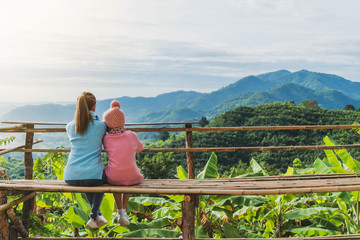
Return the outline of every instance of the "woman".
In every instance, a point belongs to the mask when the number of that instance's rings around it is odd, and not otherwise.
[[[66,127],[67,134],[69,138],[71,150],[69,156],[64,172],[64,179],[67,184],[75,186],[96,186],[104,184],[106,181],[106,177],[104,171],[104,167],[102,164],[101,158],[102,140],[106,131],[106,126],[104,122],[100,121],[98,117],[95,113],[96,107],[96,99],[94,95],[88,92],[84,92],[78,97],[74,121],[68,123]],[[89,229],[97,228],[106,224],[107,222],[100,212],[100,207],[104,194],[102,193],[86,193],[87,199],[91,207],[91,212],[90,219],[86,225]]]

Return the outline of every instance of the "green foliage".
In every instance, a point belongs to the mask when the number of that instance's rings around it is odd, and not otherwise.
[[[203,127],[204,127],[209,124],[209,122],[206,117],[202,117],[199,122],[200,122],[200,126]]]
[[[344,110],[350,110],[355,111],[355,107],[351,104],[347,104],[346,106],[345,104]]]
[[[172,153],[164,153],[160,152],[155,155],[151,156],[150,154],[145,155],[143,158],[139,157],[137,159],[137,164],[141,172],[146,179],[162,179],[173,178],[173,174],[170,170],[174,169],[175,165],[174,159],[172,157]]]
[[[1,139],[0,137],[0,146],[3,145],[9,144],[10,143],[14,141],[15,139],[15,137],[13,136],[5,138]]]
[[[266,104],[254,107],[247,107],[243,106],[227,112],[215,117],[208,126],[213,127],[254,126],[281,126],[304,125],[336,125],[351,124],[360,118],[360,113],[355,111],[333,110],[329,110],[322,108],[307,108],[287,102],[282,103],[276,103]],[[351,144],[360,142],[360,136],[353,133],[351,129],[332,129],[327,130],[297,130],[275,131],[236,131],[218,132],[193,132],[193,143],[194,147],[235,147],[268,146],[296,146],[319,145],[323,144],[322,138],[327,135],[330,136],[340,144]],[[240,160],[243,164],[241,171],[244,173],[251,159],[254,158],[264,167],[268,174],[273,175],[281,174],[286,172],[288,166],[291,166],[294,159],[299,159],[303,166],[308,166],[317,158],[322,159],[326,156],[325,152],[315,151],[261,151],[257,152],[239,151],[237,152],[221,152],[217,153],[219,164],[219,171],[222,175],[230,172],[233,167],[238,165]],[[157,147],[180,148],[185,147],[185,134],[181,133],[171,138],[165,142],[158,141],[148,146],[153,148]],[[194,153],[195,167],[197,173],[203,168],[211,153]],[[173,153],[172,157],[177,165],[181,165],[186,168],[186,153]],[[350,152],[355,159],[360,158],[360,152],[352,149]],[[176,171],[172,171],[173,176]]]
[[[5,138],[1,139],[0,137],[0,146],[3,145],[9,144],[10,143],[15,140],[15,137],[13,136]],[[0,156],[0,167],[4,167],[6,166],[5,163],[6,161],[4,157],[2,156]],[[8,174],[9,176],[9,173]]]
[[[15,180],[16,179],[23,179],[24,177],[25,166],[24,165],[24,160],[22,159],[18,159],[8,156],[7,158],[1,157],[0,158],[2,161],[0,160],[2,163],[0,166],[4,167],[6,171],[10,178],[11,179]]]
[[[33,178],[36,179],[53,179],[62,180],[64,168],[66,164],[67,157],[68,157],[66,153],[56,152],[50,152],[47,154],[42,158],[37,158],[34,163],[33,172]],[[64,147],[60,147],[61,150]]]
[[[317,101],[313,99],[309,100],[306,100],[301,103],[301,105],[307,108],[319,109],[319,105]]]
[[[165,140],[169,139],[170,136],[169,132],[159,132],[158,134],[158,138],[163,141],[167,141]]]

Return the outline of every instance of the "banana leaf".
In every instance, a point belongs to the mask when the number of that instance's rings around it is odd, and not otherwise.
[[[180,179],[188,179],[188,173],[181,165],[177,167],[177,177]]]
[[[82,228],[89,218],[88,214],[82,210],[78,208],[72,206],[70,207],[69,207],[67,211],[63,216],[66,220],[76,228]]]
[[[259,196],[233,196],[232,195],[231,200],[234,205],[243,206],[260,206],[269,201],[269,199],[265,197]]]
[[[325,162],[321,160],[318,158],[317,158],[314,163],[314,166],[318,174],[330,174],[334,172],[329,168],[329,165]]]
[[[239,230],[233,226],[233,225],[229,223],[225,223],[222,227],[223,233],[224,231],[225,238],[241,238],[242,236],[239,232]]]
[[[360,171],[360,162],[357,161],[351,157],[347,150],[343,149],[338,149],[333,151],[339,156],[341,160],[347,167],[355,172],[359,173]],[[325,144],[331,146],[339,145],[334,141],[327,136],[324,139]]]
[[[310,236],[318,236],[333,235],[340,234],[340,232],[316,227],[302,227],[298,228],[293,228],[292,231],[294,233],[301,233],[309,237]]]
[[[219,175],[217,167],[217,157],[215,153],[212,153],[207,163],[204,168],[204,170],[197,175],[197,179],[218,178],[219,178]]]
[[[311,207],[313,208],[300,209],[296,209],[288,212],[284,214],[284,217],[288,219],[301,219],[306,218],[313,215],[317,215],[321,212],[327,211],[332,212],[339,210],[337,208],[323,207]]]

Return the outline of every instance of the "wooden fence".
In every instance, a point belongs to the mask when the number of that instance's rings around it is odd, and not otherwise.
[[[338,125],[316,126],[312,125],[302,126],[259,126],[237,127],[211,127],[201,128],[192,126],[198,122],[176,123],[154,123],[126,124],[127,129],[137,132],[185,132],[185,148],[145,148],[143,152],[185,152],[188,166],[188,182],[177,180],[146,180],[138,186],[132,187],[110,186],[75,188],[58,181],[44,181],[40,182],[32,180],[33,170],[32,152],[68,152],[70,149],[34,149],[33,145],[42,141],[34,139],[34,133],[48,133],[65,132],[64,123],[34,122],[27,122],[7,121],[6,124],[16,124],[9,127],[1,127],[0,132],[15,133],[25,133],[25,144],[11,149],[0,149],[0,155],[10,152],[23,152],[25,165],[25,180],[20,181],[4,180],[0,181],[0,239],[17,239],[18,233],[23,239],[28,239],[28,233],[30,222],[30,213],[36,192],[114,192],[170,194],[186,194],[183,204],[183,216],[182,235],[183,239],[194,239],[194,225],[195,209],[197,199],[196,194],[258,195],[315,192],[349,191],[360,190],[360,178],[359,174],[345,175],[311,175],[287,177],[281,176],[239,179],[195,180],[194,157],[193,152],[224,152],[247,151],[277,151],[342,149],[354,149],[360,148],[360,144],[329,146],[280,146],[258,147],[225,147],[193,148],[192,132],[203,131],[247,131],[254,130],[258,131],[269,130],[273,131],[282,130],[343,129],[359,129],[360,125]],[[311,239],[360,239],[360,235],[345,235],[330,237],[308,238]],[[11,207],[24,201],[22,217],[22,222],[18,218]],[[23,193],[23,197],[7,204],[7,196]],[[156,125],[161,126],[167,125],[176,126],[183,125],[183,127],[170,128],[160,127],[147,127]],[[310,183],[304,187],[303,182]],[[60,127],[45,127],[51,125]],[[44,239],[38,237],[30,239]],[[9,226],[9,218],[12,222]],[[137,127],[141,125],[146,127]]]

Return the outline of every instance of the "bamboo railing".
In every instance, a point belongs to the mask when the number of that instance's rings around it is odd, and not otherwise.
[[[275,194],[344,191],[351,191],[360,190],[360,176],[356,174],[350,175],[334,175],[324,176],[315,175],[278,177],[280,176],[239,179],[214,179],[194,182],[195,174],[193,152],[225,152],[248,151],[283,151],[306,150],[353,149],[360,149],[360,144],[329,146],[279,146],[257,147],[211,147],[193,148],[192,132],[217,131],[265,131],[332,129],[359,129],[360,125],[325,125],[287,126],[255,126],[233,127],[192,127],[199,122],[191,122],[181,123],[177,122],[165,123],[140,123],[126,124],[126,128],[135,132],[185,132],[185,148],[145,148],[143,152],[186,152],[189,180],[183,181],[178,181],[164,180],[149,180],[136,187],[106,186],[87,188],[76,188],[57,182],[42,180],[41,183],[32,179],[33,169],[32,152],[69,152],[69,149],[32,149],[33,145],[42,141],[34,139],[34,133],[47,133],[66,132],[65,127],[66,123],[46,122],[7,121],[2,123],[17,125],[9,127],[0,127],[0,132],[11,133],[26,133],[25,145],[7,149],[0,149],[0,155],[10,152],[23,152],[25,165],[25,182],[19,181],[12,181],[0,182],[0,187],[7,191],[0,191],[0,239],[12,239],[12,232],[17,231],[23,239],[27,239],[30,219],[30,212],[33,207],[36,191],[42,192],[47,191],[90,192],[88,191],[105,192],[152,193],[159,194],[165,193],[176,194],[185,194],[186,196],[182,204],[183,214],[183,222],[182,235],[183,239],[194,239],[194,230],[196,195],[203,194],[222,194],[237,195],[260,194]],[[21,223],[14,213],[11,207],[24,201]],[[308,239],[360,239],[360,235],[342,235],[332,238],[328,236]],[[26,191],[26,195],[12,202],[6,204],[6,196]],[[306,181],[310,184],[302,187],[294,185],[295,181]],[[160,128],[148,126],[166,126],[183,125],[183,127]],[[8,217],[16,228],[10,231]],[[160,187],[166,185],[171,185],[172,189]],[[336,184],[330,184],[336,177]],[[61,127],[42,127],[47,125]],[[30,238],[34,239],[45,239],[43,238]]]

